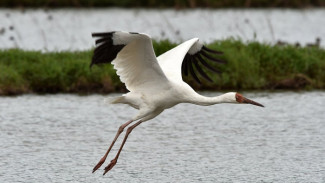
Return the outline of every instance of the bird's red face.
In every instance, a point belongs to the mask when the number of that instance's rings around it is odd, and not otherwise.
[[[264,107],[263,105],[252,100],[246,98],[241,95],[242,94],[236,93],[236,100],[238,103],[249,104],[255,105],[257,106]]]

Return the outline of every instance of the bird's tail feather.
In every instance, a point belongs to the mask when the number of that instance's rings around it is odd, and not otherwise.
[[[110,97],[105,100],[105,102],[112,104],[114,104],[123,103],[124,99],[124,96],[120,96],[118,97]]]

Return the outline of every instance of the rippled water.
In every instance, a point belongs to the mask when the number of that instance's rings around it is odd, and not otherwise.
[[[294,44],[298,42],[303,45],[310,43],[315,43],[316,37],[321,39],[320,45],[325,48],[325,9],[306,9],[302,10],[286,9],[198,9],[183,10],[163,9],[130,9],[106,8],[104,9],[51,9],[47,10],[39,9],[29,9],[22,11],[18,9],[0,9],[0,48],[6,49],[11,48],[16,48],[49,51],[72,50],[87,50],[94,46],[94,41],[91,36],[92,32],[114,31],[121,30],[146,33],[150,35],[155,39],[168,39],[174,42],[181,42],[196,37],[200,38],[203,42],[210,42],[220,39],[225,39],[231,37],[245,41],[252,41],[252,40],[274,44],[278,41],[287,42]]]
[[[117,128],[134,114],[134,110],[124,105],[110,105],[103,103],[106,96],[98,95],[83,96],[71,95],[26,95],[15,97],[0,97],[0,182],[145,182],[325,182],[325,92],[318,92],[245,93],[245,95],[265,105],[266,109],[253,106],[226,104],[206,107],[184,104],[179,105],[162,113],[159,117],[141,125],[132,132],[116,166],[103,177],[102,168],[94,174],[90,173],[93,167],[103,155],[115,135]],[[121,137],[108,158],[107,163],[113,158],[122,139]],[[216,95],[220,93],[203,93],[207,95]]]

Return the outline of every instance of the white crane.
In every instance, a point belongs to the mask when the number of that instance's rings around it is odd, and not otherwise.
[[[206,47],[196,38],[191,39],[170,50],[156,58],[153,48],[151,37],[145,34],[117,31],[116,32],[98,33],[93,33],[92,36],[97,38],[94,53],[91,64],[112,63],[117,71],[121,81],[125,84],[129,92],[118,97],[112,99],[111,103],[116,104],[118,103],[127,104],[139,110],[139,112],[129,121],[120,126],[113,141],[105,154],[94,168],[93,173],[105,162],[108,154],[119,136],[123,131],[125,127],[136,121],[138,121],[127,129],[124,139],[116,156],[104,170],[104,175],[114,167],[125,143],[129,135],[133,129],[142,123],[155,117],[165,110],[174,106],[180,103],[190,103],[205,106],[222,103],[245,103],[265,107],[260,104],[244,97],[240,93],[231,92],[215,97],[206,97],[197,93],[186,83],[182,80],[182,73],[187,76],[189,72],[197,82],[201,82],[193,69],[193,65],[203,78],[212,81],[200,66],[205,66],[207,69],[218,72],[219,71],[212,67],[205,61],[208,60],[223,63],[223,61],[211,56],[213,54],[222,54],[222,52],[212,50]]]

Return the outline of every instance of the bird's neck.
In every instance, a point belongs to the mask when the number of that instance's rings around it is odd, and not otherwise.
[[[228,94],[224,94],[219,96],[213,97],[208,97],[197,94],[190,103],[192,103],[194,104],[206,106],[211,105],[222,103],[231,103],[233,102],[229,99],[229,95]]]

